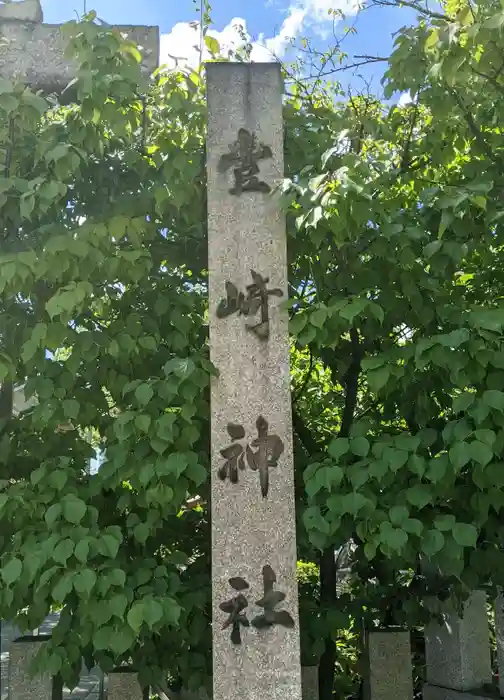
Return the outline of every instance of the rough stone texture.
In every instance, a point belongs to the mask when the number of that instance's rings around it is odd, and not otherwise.
[[[19,2],[8,2],[0,5],[0,20],[18,20],[28,22],[43,22],[43,14],[40,0],[23,0]]]
[[[120,672],[111,673],[108,677],[108,687],[107,700],[144,700],[144,693],[138,682],[137,674],[132,672]]]
[[[207,65],[208,117],[207,167],[208,171],[210,347],[212,360],[221,374],[212,383],[212,539],[214,700],[301,700],[301,691],[296,571],[296,552],[288,332],[288,318],[277,297],[270,297],[270,338],[262,341],[245,328],[245,317],[235,314],[219,320],[216,316],[217,304],[225,296],[225,283],[229,280],[242,290],[251,283],[250,269],[270,278],[269,288],[281,288],[287,298],[286,235],[284,218],[275,197],[259,192],[246,192],[238,196],[228,193],[233,184],[232,171],[218,174],[218,161],[236,139],[240,127],[255,132],[259,141],[270,147],[274,157],[259,161],[260,178],[272,187],[283,178],[283,129],[281,109],[282,84],[280,66],[276,64],[249,64],[211,63]],[[256,421],[261,414],[269,422],[269,433],[279,435],[286,446],[277,467],[269,469],[270,481],[268,498],[262,498],[258,473],[248,468],[239,472],[239,482],[221,481],[216,474],[224,461],[219,451],[232,444],[226,429],[228,422],[245,427],[247,444],[257,436]],[[241,627],[242,645],[232,645],[229,629],[221,628],[228,617],[218,606],[237,594],[227,582],[232,577],[243,577],[251,586],[245,593],[249,603],[245,611],[250,621],[263,610],[255,604],[263,595],[262,568],[269,564],[277,575],[276,589],[285,592],[286,598],[276,609],[287,609],[296,622],[294,630],[278,625],[263,630]]]
[[[74,77],[75,64],[64,56],[67,40],[63,34],[61,25],[44,24],[11,20],[0,21],[0,76],[10,79],[20,79],[35,88],[50,92],[61,92]],[[146,71],[152,71],[157,67],[159,58],[159,29],[155,27],[143,27],[119,26],[120,30],[128,35],[130,39],[142,47],[143,63]]]
[[[493,694],[479,693],[473,694],[475,693],[452,690],[431,685],[425,684],[423,687],[423,700],[498,700],[498,693]]]
[[[495,630],[496,642],[498,674],[499,678],[500,695],[504,698],[504,594],[501,588],[495,602]]]
[[[427,625],[425,631],[426,655],[426,672],[427,682],[433,685],[463,691],[481,688],[492,680],[488,622],[486,606],[486,594],[482,591],[475,591],[466,603],[463,619],[459,618],[452,608],[447,608],[444,625],[432,621]]]
[[[367,660],[368,664],[366,680],[366,700],[413,700],[413,675],[412,668],[410,635],[409,631],[399,630],[370,631],[367,636]]]
[[[301,670],[302,690],[302,700],[319,700],[319,689],[318,666],[302,666]]]
[[[52,679],[49,675],[31,677],[30,667],[33,660],[40,649],[42,644],[48,639],[42,635],[38,641],[36,637],[27,638],[25,641],[17,640],[11,643],[9,651],[10,656],[9,663],[9,695],[12,700],[51,700],[52,696]]]

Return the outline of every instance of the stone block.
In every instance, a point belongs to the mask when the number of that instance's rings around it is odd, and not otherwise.
[[[433,621],[428,624],[425,629],[426,661],[426,679],[429,684],[455,690],[465,691],[483,687],[492,681],[488,619],[486,605],[486,594],[482,591],[473,592],[465,605],[463,618],[459,618],[452,606],[447,606],[443,624]]]
[[[409,631],[388,629],[381,631],[372,631],[367,634],[366,653],[368,667],[366,671],[366,700],[413,700],[413,679],[410,636]]]
[[[495,601],[495,630],[496,644],[497,660],[499,683],[500,693],[501,697],[504,697],[504,594],[501,589]]]
[[[0,5],[0,22],[4,20],[18,20],[24,22],[36,22],[41,23],[43,20],[43,14],[40,0],[23,0],[15,2],[7,1],[4,0],[4,3]]]
[[[319,700],[319,689],[318,666],[302,666],[301,671],[302,695],[302,700]]]
[[[67,40],[62,31],[62,25],[45,24],[15,20],[0,20],[0,76],[12,80],[20,79],[33,88],[49,92],[61,93],[75,75],[75,63],[64,56]],[[146,71],[151,72],[158,66],[159,56],[159,28],[152,27],[118,26],[119,30],[127,34],[129,38],[142,48],[143,66]]]
[[[31,665],[42,645],[48,641],[48,637],[42,636],[24,637],[17,639],[11,643],[9,651],[9,670],[8,677],[9,695],[12,700],[52,700],[53,694],[53,680],[51,676],[45,675],[32,677],[31,670]]]
[[[142,689],[139,683],[137,674],[126,668],[127,669],[119,669],[111,673],[108,677],[108,687],[107,700],[143,700],[148,699],[148,693]]]

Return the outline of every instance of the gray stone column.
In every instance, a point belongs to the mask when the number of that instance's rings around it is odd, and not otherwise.
[[[425,633],[426,655],[426,672],[427,684],[424,688],[424,700],[433,700],[442,697],[435,687],[460,691],[479,690],[490,684],[492,679],[488,620],[486,604],[486,594],[482,591],[473,592],[465,605],[463,618],[459,618],[452,607],[447,607],[443,625],[433,621],[426,626]]]
[[[504,698],[504,592],[500,589],[495,601],[495,632],[496,640],[497,662],[499,678],[499,686],[500,696]]]
[[[366,658],[367,662],[366,677],[366,700],[413,700],[413,675],[411,653],[410,631],[389,629],[383,630],[371,631],[367,634],[366,645]]]
[[[13,700],[52,700],[53,680],[50,675],[32,676],[31,670],[32,662],[43,644],[47,642],[48,636],[37,636],[20,638],[12,642],[9,649],[9,697]]]
[[[319,689],[318,666],[302,666],[301,670],[302,688],[302,700],[319,700]]]
[[[137,674],[127,669],[119,669],[111,673],[108,677],[108,685],[107,700],[144,700],[146,694],[139,685]]]
[[[207,165],[208,169],[209,299],[211,358],[219,373],[211,388],[212,450],[212,539],[214,700],[301,700],[301,692],[296,570],[296,552],[289,359],[288,318],[280,303],[287,299],[286,225],[278,202],[271,191],[283,177],[282,79],[279,64],[207,63],[208,117]]]

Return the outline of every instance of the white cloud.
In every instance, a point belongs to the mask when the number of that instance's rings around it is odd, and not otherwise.
[[[162,65],[183,67],[188,66],[195,68],[199,65],[200,59],[204,61],[211,57],[205,44],[201,45],[200,26],[198,22],[180,22],[175,25],[170,33],[161,35],[160,42],[160,60]],[[221,53],[225,55],[243,46],[249,38],[246,28],[246,21],[240,18],[235,18],[220,32],[212,29],[208,31],[208,35],[215,38],[219,43]]]
[[[398,107],[403,107],[413,102],[413,100],[409,91],[405,92],[403,92],[400,96],[397,103]]]
[[[219,43],[222,55],[227,55],[250,42],[252,46],[251,60],[255,62],[270,61],[283,57],[291,42],[299,36],[306,27],[323,28],[326,23],[334,21],[334,11],[340,11],[346,15],[355,15],[364,0],[293,0],[278,33],[271,37],[260,35],[257,41],[252,42],[246,26],[246,21],[241,18],[235,18],[221,31],[209,30],[208,35],[214,37]],[[207,60],[210,55],[204,44],[200,49],[201,40],[198,22],[186,23],[182,22],[176,24],[170,33],[161,35],[161,63],[172,66],[196,68],[201,60]]]

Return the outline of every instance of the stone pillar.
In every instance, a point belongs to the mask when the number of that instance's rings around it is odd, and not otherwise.
[[[302,666],[301,670],[302,690],[302,700],[319,700],[319,689],[318,666]]]
[[[287,297],[286,225],[278,201],[270,193],[283,177],[282,78],[279,64],[211,63],[207,65],[208,122],[207,163],[208,177],[209,299],[211,359],[220,374],[211,384],[212,453],[211,472],[212,494],[213,668],[214,700],[301,700],[298,606],[296,576],[296,553],[288,324],[287,312],[280,305]]]
[[[410,631],[387,629],[368,632],[366,642],[366,658],[368,666],[366,670],[366,700],[413,700],[413,674],[411,652]]]
[[[40,635],[36,636],[18,638],[11,643],[9,651],[9,697],[13,700],[52,700],[53,694],[53,678],[48,675],[37,676],[33,677],[31,671],[32,662],[43,644],[47,642],[49,637]]]
[[[497,660],[500,696],[504,698],[504,593],[500,588],[495,603],[495,630],[496,642]]]
[[[108,677],[108,685],[107,700],[144,700],[148,695],[139,684],[137,674],[128,668],[119,668],[111,673]]]
[[[427,684],[424,688],[424,700],[434,700],[443,697],[439,692],[439,688],[459,691],[480,690],[491,683],[492,679],[488,620],[486,604],[486,594],[482,591],[473,592],[465,605],[463,618],[459,618],[453,608],[448,605],[443,625],[433,620],[425,627],[426,663],[426,674]]]

